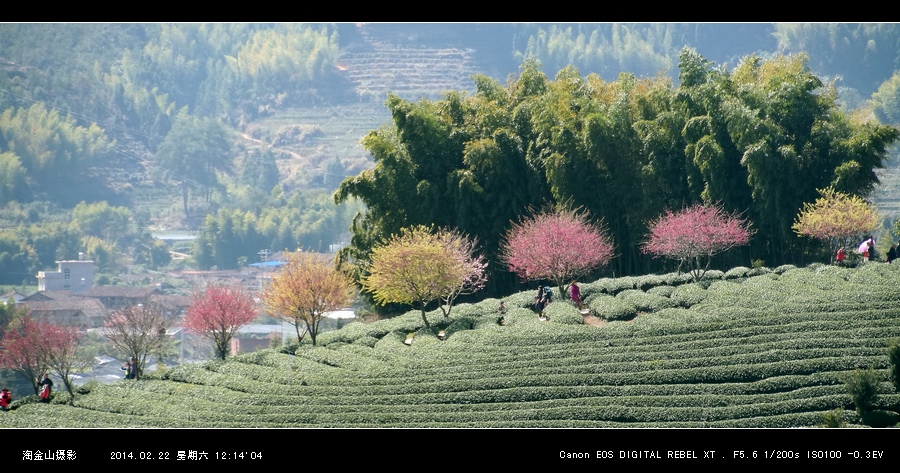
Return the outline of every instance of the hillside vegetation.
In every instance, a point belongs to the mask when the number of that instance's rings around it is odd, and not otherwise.
[[[822,424],[826,412],[850,423],[861,423],[844,380],[858,368],[874,368],[880,395],[865,420],[868,425],[897,423],[900,397],[889,382],[888,343],[900,337],[897,282],[900,266],[872,263],[854,269],[817,265],[806,268],[735,268],[726,272],[712,271],[698,284],[684,275],[672,274],[599,280],[581,285],[587,306],[607,323],[587,326],[578,310],[568,302],[553,302],[545,311],[550,320],[541,323],[530,309],[532,290],[503,298],[509,310],[505,325],[498,324],[497,299],[458,306],[447,320],[438,309],[427,314],[435,331],[444,330],[444,342],[425,328],[417,311],[369,324],[355,323],[320,336],[319,346],[303,345],[293,351],[264,350],[215,362],[181,366],[139,380],[85,386],[69,405],[67,396],[59,393],[50,405],[38,403],[34,397],[16,400],[13,411],[0,417],[0,427],[812,427]]]

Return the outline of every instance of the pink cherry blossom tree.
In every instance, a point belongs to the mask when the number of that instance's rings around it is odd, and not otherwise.
[[[566,284],[607,264],[613,256],[614,247],[603,228],[589,222],[588,214],[575,210],[544,211],[533,215],[513,225],[506,234],[501,251],[501,257],[510,270],[526,281],[549,280],[555,283],[559,288],[561,300],[565,298]]]
[[[39,393],[39,384],[44,373],[49,371],[47,356],[45,349],[45,340],[52,329],[49,323],[33,319],[29,314],[21,318],[15,326],[8,329],[0,342],[3,348],[0,352],[0,367],[8,369],[19,374],[30,382],[36,395]]]
[[[753,233],[747,220],[727,213],[718,205],[702,205],[698,204],[677,212],[668,211],[649,224],[650,231],[648,239],[642,246],[642,252],[679,261],[678,272],[686,263],[691,267],[690,273],[694,280],[698,281],[709,267],[711,257],[734,247],[746,245]]]
[[[258,315],[252,297],[243,289],[224,286],[208,285],[205,290],[194,294],[192,303],[187,312],[185,320],[185,327],[192,332],[207,338],[213,342],[218,356],[224,360],[230,351],[230,341],[239,327],[251,323]]]

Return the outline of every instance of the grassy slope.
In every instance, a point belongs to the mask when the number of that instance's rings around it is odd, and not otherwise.
[[[509,310],[505,327],[496,324],[497,299],[457,307],[448,321],[436,310],[428,317],[449,336],[443,343],[422,329],[420,315],[414,312],[371,324],[355,323],[320,336],[322,347],[303,346],[293,355],[264,351],[236,356],[228,361],[180,366],[155,379],[95,386],[75,399],[74,406],[17,401],[15,412],[0,417],[0,427],[142,427],[789,427],[818,425],[824,412],[843,407],[847,421],[858,420],[841,379],[858,367],[874,366],[881,378],[881,407],[900,410],[900,397],[887,381],[886,343],[900,336],[899,265],[871,264],[854,270],[823,266],[715,272],[708,289],[671,275],[601,280],[581,286],[590,306],[602,310],[611,296],[639,316],[630,321],[612,321],[601,328],[583,325],[575,307],[558,301],[546,310],[551,320],[540,323],[528,308],[531,290],[505,298]],[[410,347],[402,343],[410,331],[416,334]]]

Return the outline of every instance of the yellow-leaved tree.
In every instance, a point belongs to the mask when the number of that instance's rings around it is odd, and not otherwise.
[[[820,240],[830,245],[832,257],[840,246],[849,246],[856,240],[867,234],[871,234],[878,225],[881,217],[874,206],[860,197],[838,192],[832,188],[818,189],[821,196],[813,203],[805,203],[791,228],[800,235],[807,236]]]
[[[355,287],[349,278],[335,268],[325,256],[317,253],[298,251],[287,256],[286,264],[282,266],[262,295],[263,302],[269,314],[294,326],[297,334],[298,342],[302,341],[308,332],[314,346],[321,322],[331,312],[348,306],[352,301],[356,292]]]
[[[441,307],[447,317],[457,295],[475,292],[484,286],[484,271],[486,264],[482,256],[475,255],[475,242],[455,232],[419,226],[404,229],[373,249],[368,274],[362,281],[363,288],[372,293],[374,300],[380,304],[393,303],[409,304],[421,310],[422,319],[426,327],[431,328],[425,314],[425,308],[431,301],[440,300],[444,303]]]

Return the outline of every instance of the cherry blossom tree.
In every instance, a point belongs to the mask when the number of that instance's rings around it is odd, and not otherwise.
[[[84,333],[80,332],[77,327],[47,324],[48,330],[43,334],[42,345],[49,369],[60,378],[70,395],[69,401],[70,405],[74,397],[73,381],[72,377],[77,373],[85,371],[92,365],[93,357],[83,351]]]
[[[35,394],[39,393],[39,383],[43,374],[48,371],[48,364],[45,351],[43,347],[46,335],[52,328],[48,323],[34,319],[29,315],[20,318],[17,325],[9,327],[0,342],[0,367],[9,369],[25,378],[32,384]]]
[[[839,192],[831,188],[819,189],[820,196],[814,203],[805,203],[801,211],[798,215],[792,227],[796,233],[829,243],[832,257],[834,256],[838,247],[851,245],[854,240],[871,233],[878,225],[881,218],[876,208],[858,196],[853,196]]]
[[[748,221],[727,213],[718,205],[704,205],[698,204],[676,212],[669,211],[649,224],[650,231],[648,239],[642,246],[641,250],[646,254],[673,259],[679,261],[678,272],[686,263],[691,267],[690,273],[694,280],[698,281],[708,268],[712,257],[731,248],[748,244],[752,233]]]
[[[108,313],[102,329],[103,333],[112,344],[129,358],[135,358],[137,365],[134,370],[135,379],[140,379],[148,354],[161,352],[168,342],[167,331],[175,322],[174,317],[167,317],[164,311],[151,304],[139,304],[132,306],[126,307],[114,312]]]
[[[549,280],[555,283],[559,288],[561,300],[565,299],[565,292],[568,283],[585,275],[607,264],[614,254],[614,247],[603,228],[590,223],[588,214],[574,209],[568,210],[544,211],[526,218],[512,226],[505,236],[501,251],[501,257],[511,270],[526,281]]]
[[[307,332],[310,336],[315,346],[320,324],[328,312],[348,306],[355,295],[355,289],[351,280],[318,254],[306,252],[297,252],[287,256],[287,262],[273,278],[271,283],[261,296],[268,313],[293,325],[297,333],[298,341],[302,341]]]
[[[233,337],[237,329],[251,322],[257,318],[257,313],[251,296],[245,290],[224,286],[208,285],[204,291],[195,293],[193,297],[193,301],[187,312],[184,325],[187,329],[212,341],[215,347],[217,356],[224,360],[230,351],[230,341]]]
[[[435,231],[431,228],[423,226],[402,229],[400,234],[394,235],[387,241],[375,246],[372,251],[369,273],[362,281],[364,289],[372,293],[375,301],[381,304],[390,303],[410,304],[420,309],[424,325],[430,328],[425,312],[426,305],[438,299],[445,303],[447,309],[442,308],[444,315],[449,316],[453,301],[459,295],[476,291],[484,286],[485,260],[474,253],[475,243],[462,235],[446,230]]]
[[[460,263],[462,268],[462,278],[447,287],[446,291],[440,296],[442,303],[440,308],[446,319],[450,315],[454,302],[458,296],[472,294],[484,288],[487,281],[486,269],[488,264],[483,255],[477,253],[477,241],[455,232],[443,233],[445,247],[452,255],[453,259]]]

